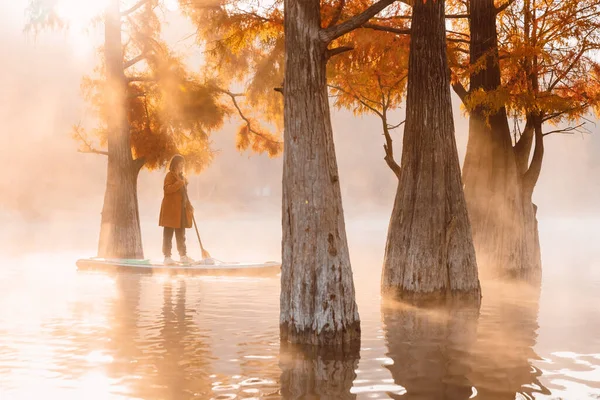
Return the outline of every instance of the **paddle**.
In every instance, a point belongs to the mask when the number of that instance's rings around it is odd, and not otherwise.
[[[201,250],[203,260],[209,259],[213,259],[212,258],[210,254],[203,246],[195,218],[194,213],[192,213],[193,223],[197,236]],[[183,192],[186,199],[191,205],[187,191],[187,185],[184,185],[184,190]]]

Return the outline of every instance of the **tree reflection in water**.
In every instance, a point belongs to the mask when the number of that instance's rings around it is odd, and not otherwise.
[[[484,288],[484,297],[481,309],[463,304],[456,304],[433,308],[412,306],[407,304],[389,301],[384,303],[382,310],[385,337],[388,349],[387,356],[393,360],[393,365],[385,365],[390,371],[396,384],[404,387],[407,391],[403,396],[387,393],[391,398],[414,399],[436,399],[459,400],[473,398],[494,400],[533,399],[535,393],[551,394],[539,381],[541,371],[530,363],[539,358],[533,350],[536,340],[539,287],[523,284],[493,283]]]
[[[316,347],[292,345],[282,342],[280,347],[281,387],[281,394],[284,399],[305,399],[309,400],[318,399],[356,399],[356,395],[350,392],[356,375],[355,371],[359,361],[359,349],[320,349]]]

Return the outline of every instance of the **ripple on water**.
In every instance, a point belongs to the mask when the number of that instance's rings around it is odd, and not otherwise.
[[[359,307],[362,319],[361,353],[332,357],[280,348],[278,323],[279,281],[275,279],[184,278],[156,276],[85,274],[73,273],[72,266],[55,261],[43,268],[41,259],[35,257],[0,271],[0,379],[0,398],[21,399],[41,398],[84,399],[126,398],[157,399],[230,399],[307,397],[372,399],[406,395],[448,399],[561,398],[587,399],[600,398],[600,351],[597,333],[600,329],[600,314],[592,307],[546,312],[554,306],[551,296],[541,296],[534,290],[492,284],[485,287],[481,310],[424,310],[408,307],[382,308],[377,288],[360,288]],[[576,339],[556,335],[558,325],[563,332],[576,331]],[[585,323],[589,330],[574,329]]]

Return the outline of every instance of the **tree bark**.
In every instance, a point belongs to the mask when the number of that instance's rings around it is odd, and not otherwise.
[[[446,43],[444,9],[445,1],[418,2],[413,4],[412,32],[410,50],[406,118],[399,183],[388,233],[382,280],[382,290],[404,298],[421,298],[444,299],[448,296],[466,295],[480,301],[480,289],[475,254],[462,186],[454,132],[450,91],[450,79],[446,53]]]
[[[346,236],[337,164],[335,154],[326,82],[327,44],[321,39],[320,2],[316,0],[295,1],[286,0],[284,21],[285,39],[284,116],[284,146],[282,224],[282,263],[280,309],[280,328],[282,340],[297,343],[325,345],[348,345],[360,340],[360,326]]]
[[[106,73],[106,106],[112,111],[108,116],[107,124],[108,128],[108,153],[107,180],[102,214],[98,256],[106,258],[143,258],[143,254],[137,197],[137,179],[141,164],[133,160],[131,152],[129,125],[126,112],[126,98],[127,82],[124,74],[119,0],[111,0],[106,9],[105,26],[105,51]]]

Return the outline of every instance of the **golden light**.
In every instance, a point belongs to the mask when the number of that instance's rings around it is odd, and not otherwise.
[[[107,0],[59,0],[56,6],[56,12],[59,17],[64,20],[73,28],[84,28],[90,25],[93,18],[100,16],[103,12],[107,4]]]
[[[170,11],[177,11],[179,8],[179,4],[178,0],[164,0],[164,4],[166,8]]]
[[[101,16],[107,4],[107,0],[59,0],[55,7],[58,17],[68,25],[68,40],[72,49],[76,56],[85,57],[93,53],[95,49],[95,42],[92,37],[92,31],[88,28],[92,26],[94,18]]]

